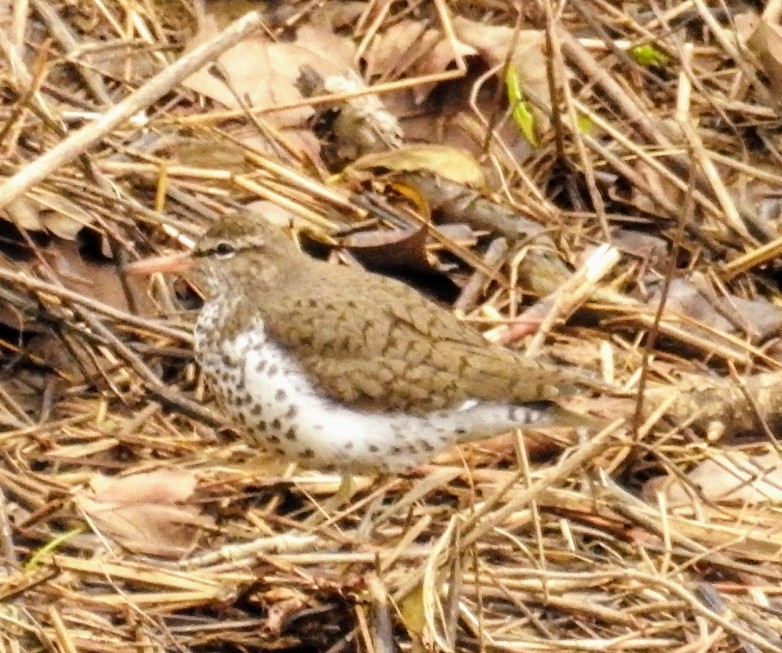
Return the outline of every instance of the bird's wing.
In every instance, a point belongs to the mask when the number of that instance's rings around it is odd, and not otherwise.
[[[266,296],[263,317],[268,334],[291,352],[327,393],[340,402],[366,407],[379,400],[391,410],[421,412],[458,406],[469,400],[523,403],[549,400],[557,396],[560,385],[568,383],[568,375],[554,367],[530,360],[515,352],[487,343],[480,334],[463,324],[448,311],[433,304],[408,287],[391,279],[361,272],[356,278],[356,287],[350,287],[350,276],[338,287],[328,280],[328,265],[318,269],[322,274],[303,287],[304,291],[292,297],[280,291]]]

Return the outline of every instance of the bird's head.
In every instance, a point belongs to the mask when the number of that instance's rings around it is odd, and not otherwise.
[[[190,274],[208,298],[228,295],[241,289],[256,288],[260,290],[274,286],[279,277],[301,262],[309,260],[281,230],[257,214],[242,212],[225,216],[216,221],[198,240],[192,251],[188,253],[143,260],[128,266],[128,272],[135,274],[148,274],[154,272],[181,272]]]
[[[199,286],[211,297],[230,292],[240,286],[255,287],[270,287],[293,264],[303,256],[292,241],[283,234],[281,230],[256,214],[238,213],[222,218],[211,226],[198,241],[190,254],[192,273]]]

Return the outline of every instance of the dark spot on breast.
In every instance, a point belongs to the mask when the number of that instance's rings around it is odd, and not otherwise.
[[[354,444],[352,441],[347,441],[344,445],[344,449],[349,450],[350,450],[353,448]]]
[[[459,429],[455,429],[454,433],[458,435],[465,435],[467,432],[468,431],[464,428],[457,428]]]
[[[279,437],[275,435],[268,436],[268,441],[274,444],[280,444],[281,441]]]
[[[262,412],[262,408],[261,404],[257,403],[252,406],[251,411],[252,415],[257,416],[259,416]]]
[[[310,448],[308,448],[303,451],[300,454],[302,458],[307,459],[311,459],[315,457],[315,452]]]
[[[265,370],[267,365],[267,361],[263,359],[262,359],[260,360],[259,360],[255,367],[256,372],[261,373]]]
[[[278,430],[281,428],[281,423],[280,419],[276,418],[272,421],[271,425],[273,429]]]
[[[276,364],[272,364],[268,367],[267,374],[270,377],[274,376],[279,373],[279,368]]]
[[[262,431],[266,431],[267,429],[267,422],[264,420],[260,420],[257,425],[257,428]]]
[[[296,433],[295,429],[291,427],[288,430],[285,434],[285,437],[287,440],[294,441],[296,440]]]
[[[281,389],[278,389],[275,394],[275,398],[277,401],[281,401],[285,399],[287,395],[286,394],[285,390]]]
[[[285,457],[286,453],[286,451],[282,448],[280,447],[278,447],[274,449],[274,451],[277,455],[281,457]]]
[[[377,453],[379,450],[379,448],[375,445],[369,445],[368,450],[373,453]]]
[[[228,367],[232,366],[232,361],[228,355],[224,354],[221,357],[221,361],[223,366]]]
[[[292,404],[288,409],[286,413],[285,414],[285,418],[290,419],[288,420],[295,418],[298,413],[298,408],[297,406]]]
[[[400,455],[402,452],[402,448],[397,446],[393,447],[392,446],[391,453],[394,455]]]

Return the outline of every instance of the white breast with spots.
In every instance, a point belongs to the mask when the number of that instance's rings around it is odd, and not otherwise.
[[[545,414],[535,405],[524,406],[467,402],[460,409],[415,415],[398,412],[374,412],[354,408],[324,396],[318,392],[296,361],[281,347],[267,339],[262,322],[258,319],[251,329],[216,347],[206,346],[206,335],[197,333],[215,317],[208,314],[200,317],[195,339],[198,358],[223,408],[230,418],[250,433],[261,448],[308,467],[335,468],[340,471],[379,473],[404,471],[428,461],[438,451],[458,443],[495,435],[522,425],[545,420]]]

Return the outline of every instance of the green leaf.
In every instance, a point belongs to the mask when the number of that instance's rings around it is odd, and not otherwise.
[[[509,64],[506,71],[505,80],[506,88],[512,111],[512,118],[528,143],[537,149],[539,143],[535,131],[535,121],[526,101],[513,64]]]
[[[650,43],[633,47],[630,51],[637,62],[642,66],[647,68],[652,67],[662,68],[666,66],[670,63],[670,57]]]

